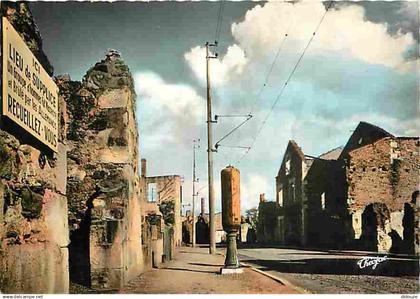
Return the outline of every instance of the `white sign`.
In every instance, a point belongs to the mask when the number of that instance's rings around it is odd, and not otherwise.
[[[2,18],[3,32],[2,53],[3,59],[2,70],[3,74],[2,109],[2,117],[6,117],[24,129],[33,136],[54,151],[57,152],[59,118],[58,107],[58,88],[52,79],[44,69],[31,51],[17,32],[5,17]]]

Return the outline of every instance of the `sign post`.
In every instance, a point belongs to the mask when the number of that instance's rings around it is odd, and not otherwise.
[[[58,152],[58,129],[59,125],[58,98],[58,88],[52,79],[44,69],[33,53],[7,19],[3,16],[2,21],[3,34],[2,47],[2,81],[2,98],[1,117],[6,118],[23,129],[54,152]]]
[[[236,239],[241,223],[240,200],[240,174],[239,170],[231,166],[229,166],[221,171],[222,202],[222,220],[223,228],[227,234],[227,249],[225,263],[224,267],[221,270],[221,274],[235,274],[242,273],[237,255],[237,248]]]

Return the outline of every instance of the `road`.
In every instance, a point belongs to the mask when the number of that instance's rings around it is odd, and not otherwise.
[[[151,269],[142,274],[128,283],[125,287],[118,291],[119,293],[130,294],[136,294],[140,293],[145,294],[289,294],[298,293],[294,289],[279,283],[265,276],[250,269],[244,269],[243,274],[225,275],[220,275],[220,269],[224,263],[224,249],[220,250],[220,254],[210,255],[207,247],[182,247],[177,249],[174,260],[161,265],[159,269]]]
[[[368,256],[378,256],[373,253],[330,251],[316,251],[292,249],[268,248],[243,248],[239,250],[240,260],[254,267],[278,278],[310,293],[326,294],[331,293],[356,293],[369,294],[390,293],[417,294],[419,290],[418,269],[418,259],[406,257],[388,257],[377,265],[375,269],[371,266],[367,266],[361,269],[357,262],[362,258]]]

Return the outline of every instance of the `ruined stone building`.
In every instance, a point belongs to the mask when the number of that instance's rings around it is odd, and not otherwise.
[[[282,212],[278,219],[278,224],[280,233],[280,237],[286,244],[295,245],[304,244],[306,235],[304,222],[306,214],[305,196],[303,186],[303,181],[309,168],[313,161],[311,158],[306,157],[299,146],[292,139],[288,145],[280,168],[276,178],[276,201],[282,208]]]
[[[309,227],[308,222],[310,215],[313,211],[314,207],[310,205],[311,197],[318,196],[323,199],[325,205],[326,194],[330,191],[328,186],[321,186],[320,182],[329,181],[325,179],[326,173],[330,172],[331,165],[330,161],[339,149],[334,150],[319,157],[313,157],[305,154],[295,141],[290,140],[286,149],[280,168],[276,177],[276,202],[266,202],[265,199],[260,197],[259,216],[263,225],[261,227],[264,233],[259,233],[261,241],[268,243],[276,243],[292,245],[306,245],[309,237],[314,234],[308,232]],[[308,190],[308,184],[315,186],[321,190]],[[312,184],[312,176],[317,181]]]
[[[258,210],[257,237],[258,243],[265,244],[284,244],[284,240],[283,236],[284,216],[280,214],[281,207],[277,201],[267,201],[264,194],[260,194]]]
[[[9,293],[67,293],[69,289],[68,262],[68,249],[69,239],[67,215],[66,176],[66,146],[65,133],[59,129],[58,144],[58,152],[53,152],[7,118],[1,116],[0,124],[0,292]],[[2,36],[4,31],[14,29],[48,74],[53,75],[53,69],[42,49],[42,39],[26,3],[1,2],[2,17],[6,17],[13,28],[1,28]],[[60,119],[65,112],[65,107],[58,102]],[[1,53],[0,64],[3,60],[5,53]],[[0,81],[3,85],[3,76]]]
[[[204,212],[203,205],[202,206],[201,212],[196,218],[195,224],[196,242],[198,244],[209,244],[209,214]],[[215,228],[216,232],[215,237],[215,243],[221,243],[226,241],[226,233],[223,228],[222,221],[222,214],[223,213],[219,212],[215,214]],[[183,231],[184,236],[188,236],[188,239],[184,238],[184,240],[191,240],[186,243],[192,243],[192,217],[190,211],[187,211],[187,215],[183,223],[184,233]]]
[[[354,131],[344,148],[338,148],[316,157],[305,155],[296,142],[290,140],[276,179],[277,203],[267,202],[260,200],[259,215],[259,241],[265,243],[324,248],[348,248],[388,252],[399,252],[414,253],[418,248],[418,220],[419,157],[419,137],[396,137],[380,128],[362,121]]]
[[[196,244],[209,244],[209,213],[206,212],[206,201],[203,196],[200,201],[200,211],[199,215],[195,217],[195,224]],[[192,244],[192,229],[193,221],[192,217],[191,210],[187,210],[186,215],[183,219],[183,227],[182,231],[183,235],[183,242],[186,244]],[[223,228],[222,219],[222,213],[218,211],[215,215],[216,243],[221,243],[226,241],[226,233]],[[250,225],[246,222],[244,216],[241,219],[241,226],[237,238],[238,242],[247,242],[253,238],[249,236],[250,232]]]
[[[181,213],[182,191],[182,183],[181,176],[177,175],[155,176],[147,176],[147,163],[146,159],[141,159],[141,170],[140,189],[143,209],[142,214],[142,223],[144,235],[149,234],[150,243],[147,238],[143,238],[144,242],[149,242],[149,246],[143,246],[144,251],[145,264],[157,266],[163,262],[172,259],[173,251],[182,244],[182,228]]]
[[[246,218],[242,216],[241,219],[241,225],[240,230],[238,234],[238,238],[240,242],[245,243],[254,243],[255,239],[255,237],[250,235],[253,233],[254,233],[250,224],[250,223],[247,222]]]
[[[350,233],[350,241],[359,248],[381,251],[406,252],[411,253],[418,252],[418,225],[414,224],[418,220],[419,204],[418,200],[420,159],[419,154],[419,137],[397,137],[376,126],[361,122],[351,136],[339,158],[343,162],[347,186],[345,194],[348,212],[351,218]]]
[[[312,159],[310,166],[303,181],[303,187],[305,211],[304,226],[305,224],[305,234],[302,244],[307,246],[321,248],[339,249],[344,247],[347,241],[348,221],[349,220],[347,211],[345,201],[342,195],[345,189],[345,179],[341,162],[337,160],[342,151],[342,147],[339,147],[323,154],[318,157],[313,157],[305,156],[309,159]]]
[[[226,233],[223,228],[222,221],[222,214],[221,212],[217,212],[214,217],[215,221],[215,242],[217,243],[221,243],[226,241]],[[198,226],[196,231],[198,238],[202,238],[204,244],[204,240],[208,242],[209,235],[206,235],[204,238],[202,234],[203,232],[204,234],[205,230],[201,228],[201,231]],[[204,213],[201,218],[202,218],[202,223],[205,223],[206,226],[209,227],[209,215],[208,213]],[[204,225],[201,227],[205,227]]]
[[[70,257],[70,277],[72,281],[97,289],[119,288],[129,280],[140,274],[143,269],[141,238],[141,207],[138,166],[139,161],[138,144],[138,132],[135,111],[135,95],[132,77],[127,66],[117,51],[108,51],[106,57],[89,69],[81,82],[73,81],[67,76],[62,76],[57,80],[67,107],[67,114],[65,120],[65,127],[67,135],[67,161],[68,165],[67,182],[70,235],[69,253]]]
[[[185,215],[183,216],[182,217],[182,243],[185,244],[191,244],[193,243],[192,232],[193,218],[191,214],[190,210],[187,210]]]
[[[0,292],[13,293],[68,293],[70,281],[99,290],[117,289],[149,267],[148,252],[152,252],[152,243],[167,242],[161,243],[163,255],[166,247],[172,249],[181,244],[181,211],[182,189],[180,176],[146,177],[144,164],[144,177],[140,178],[138,145],[139,140],[136,116],[136,97],[131,73],[118,51],[108,50],[105,57],[89,69],[81,82],[72,80],[68,75],[57,76],[52,82],[53,69],[42,49],[42,39],[26,3],[1,2],[1,11],[8,21],[1,29],[2,39],[6,29],[19,37],[16,43],[21,43],[19,50],[35,56],[51,85],[58,93],[57,97],[48,99],[59,111],[53,117],[57,124],[58,136],[46,136],[57,142],[52,146],[45,145],[45,140],[37,139],[3,114],[0,120]],[[162,211],[163,232],[156,226],[144,228],[144,217],[151,211]],[[147,200],[149,183],[156,186],[157,201],[149,204]],[[168,223],[172,223],[170,239],[158,238],[161,233],[164,237]]]

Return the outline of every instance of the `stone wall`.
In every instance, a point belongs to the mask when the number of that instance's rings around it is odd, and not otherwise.
[[[418,137],[397,137],[374,125],[361,121],[343,149],[338,148],[316,157],[305,155],[294,141],[289,141],[281,167],[276,178],[277,201],[280,207],[276,224],[273,214],[274,208],[270,208],[271,203],[260,202],[260,221],[259,241],[276,242],[275,233],[280,231],[280,239],[284,238],[284,245],[298,245],[339,249],[343,248],[400,253],[414,253],[419,251],[419,233],[417,216],[419,212],[418,192],[420,184],[419,179],[419,168],[420,162]]]
[[[336,160],[330,160],[315,158],[307,174],[304,179],[304,193],[306,197],[306,205],[307,209],[305,225],[306,237],[306,245],[310,247],[336,249],[343,248],[349,233],[347,225],[348,217],[348,212],[346,208],[346,202],[339,196],[343,191],[345,178],[342,169],[342,165]]]
[[[143,238],[142,243],[144,253],[144,262],[146,267],[158,267],[161,263],[172,259],[176,247],[182,245],[182,225],[181,212],[182,186],[181,177],[178,175],[156,176],[147,176],[147,163],[146,159],[141,159],[141,176],[139,186],[141,196],[142,208],[142,223],[143,233],[148,235],[148,238]]]
[[[62,126],[59,136],[58,153],[53,153],[43,147],[26,133],[12,124],[1,121],[0,126],[0,280],[0,291],[7,293],[67,293],[69,289],[68,260],[68,251],[67,247],[69,240],[67,214],[66,181],[66,142]],[[48,73],[52,75],[52,67],[42,50],[42,39],[26,3],[1,2],[2,16],[6,16]],[[60,118],[65,114],[65,106],[60,103]]]
[[[67,138],[68,183],[67,188],[69,205],[70,245],[70,280],[97,289],[118,288],[143,270],[141,238],[141,205],[139,189],[138,158],[138,133],[135,112],[135,95],[132,77],[118,51],[109,50],[105,58],[89,69],[81,82],[72,82],[68,76],[59,77],[59,86],[67,106],[66,128]]]
[[[257,237],[258,242],[262,244],[281,244],[283,240],[282,241],[282,236],[284,232],[284,228],[280,227],[278,220],[280,216],[280,212],[281,208],[277,202],[260,201],[258,211]]]
[[[181,177],[178,175],[154,176],[147,176],[146,171],[146,160],[142,158],[142,174],[140,182],[140,192],[142,195],[142,202],[144,207],[143,212],[144,218],[150,214],[162,215],[164,219],[166,216],[161,214],[162,206],[165,202],[169,202],[173,203],[173,209],[167,213],[171,215],[171,216],[163,221],[167,224],[173,226],[174,230],[174,246],[180,246],[182,243],[182,229],[181,208],[182,188]],[[151,202],[150,198],[151,194],[149,194],[150,190],[149,184],[153,184],[155,190],[153,196],[157,196]]]
[[[347,181],[349,185],[348,196],[348,208],[352,216],[355,239],[360,241],[360,245],[369,249],[381,251],[404,251],[405,244],[403,234],[404,228],[403,221],[405,204],[411,201],[413,195],[419,187],[419,175],[418,168],[420,163],[418,138],[386,137],[375,142],[353,150],[348,153],[348,164],[346,170]],[[373,225],[377,228],[369,228]]]
[[[284,233],[284,243],[291,245],[300,245],[304,240],[304,209],[303,201],[304,197],[303,190],[303,180],[306,170],[306,162],[305,155],[295,141],[290,140],[281,165],[276,178],[276,195],[277,203],[281,206],[284,213],[284,228],[282,229]]]

